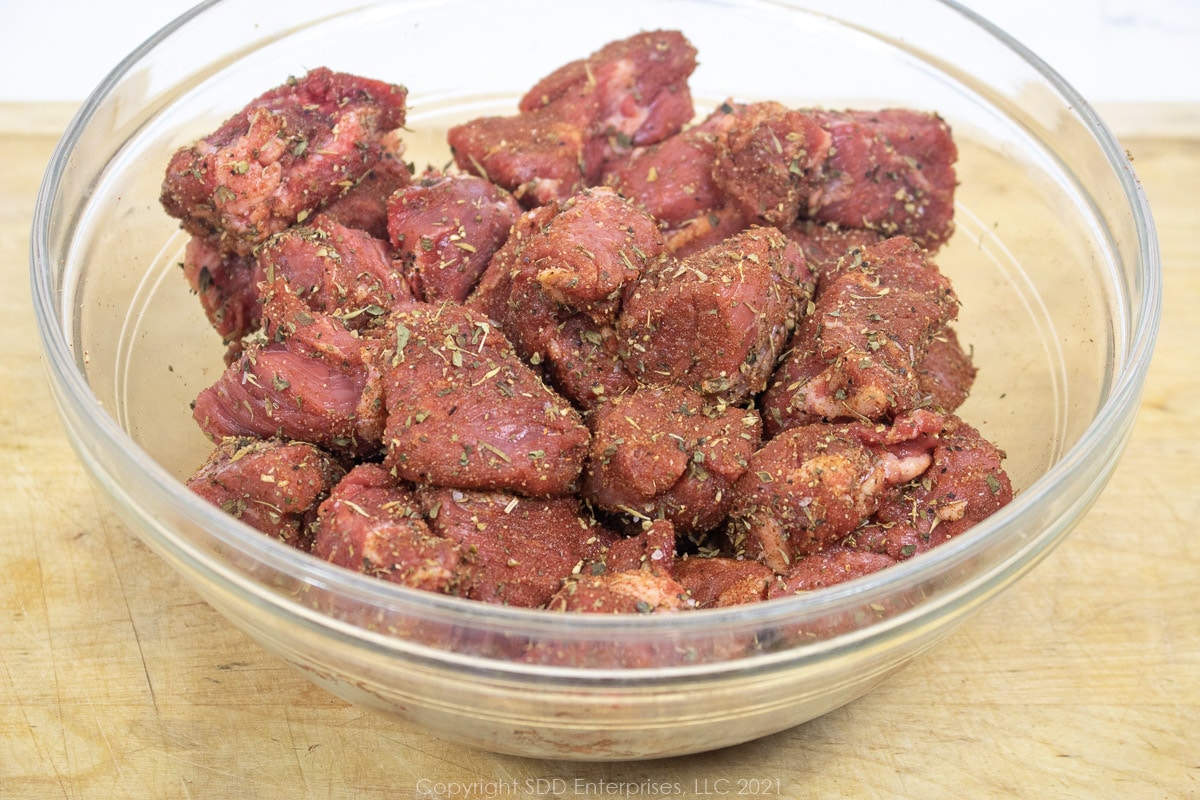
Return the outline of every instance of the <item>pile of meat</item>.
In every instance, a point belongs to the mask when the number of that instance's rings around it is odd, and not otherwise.
[[[964,531],[1012,499],[1000,451],[955,414],[976,374],[952,327],[959,301],[931,258],[952,234],[956,147],[939,116],[910,110],[835,111],[729,100],[698,120],[688,85],[697,52],[678,31],[655,31],[618,41],[551,73],[531,88],[512,116],[479,118],[448,131],[454,164],[420,170],[404,162],[405,87],[319,68],[265,93],[210,135],[174,155],[163,183],[162,204],[190,235],[183,271],[228,349],[225,372],[194,402],[194,418],[216,447],[188,483],[193,491],[264,533],[346,568],[421,589],[523,607],[576,611],[648,613],[748,603],[828,586],[915,556]]]

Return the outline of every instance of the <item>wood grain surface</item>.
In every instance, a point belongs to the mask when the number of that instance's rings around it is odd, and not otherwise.
[[[1125,457],[1104,494],[1073,534],[1027,577],[934,650],[858,702],[791,731],[718,752],[669,760],[620,764],[546,762],[489,754],[457,746],[349,706],[314,687],[219,617],[123,527],[88,481],[60,427],[44,377],[28,289],[28,236],[36,188],[70,109],[54,106],[0,106],[0,672],[0,798],[269,798],[686,797],[767,796],[827,798],[1200,798],[1200,491],[1200,375],[1195,354],[1200,337],[1200,108],[1126,109],[1123,141],[1151,202],[1161,239],[1166,286],[1164,323],[1138,423]]]

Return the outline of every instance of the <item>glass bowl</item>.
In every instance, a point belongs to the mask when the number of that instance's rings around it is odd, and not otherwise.
[[[457,742],[525,756],[601,760],[663,757],[732,745],[797,725],[856,699],[938,641],[1029,570],[1078,523],[1109,478],[1130,434],[1159,321],[1160,267],[1151,215],[1124,152],[1084,99],[1018,42],[949,1],[609,0],[602,12],[552,0],[226,1],[201,4],[131,53],[91,94],[61,139],[38,196],[31,246],[33,294],[48,374],[67,434],[89,472],[133,531],[235,625],[331,693]],[[190,493],[183,484],[211,449],[191,419],[189,404],[223,369],[223,348],[178,271],[185,237],[157,202],[166,163],[175,149],[208,132],[262,91],[317,65],[404,84],[409,88],[408,155],[419,164],[449,162],[443,135],[449,125],[484,114],[507,113],[538,77],[611,41],[654,28],[678,28],[698,47],[700,63],[689,84],[701,111],[730,98],[832,108],[902,106],[937,112],[952,126],[960,152],[955,236],[936,258],[962,298],[959,335],[972,349],[980,373],[971,398],[959,413],[1005,450],[1017,498],[1002,511],[945,545],[875,574],[808,594],[748,606],[645,617],[562,614],[496,606],[407,589],[343,570],[263,536]],[[532,664],[512,656],[529,646],[574,656],[556,664]]]

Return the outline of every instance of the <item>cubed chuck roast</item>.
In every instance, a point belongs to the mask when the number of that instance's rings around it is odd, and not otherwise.
[[[294,226],[268,239],[256,252],[259,270],[264,276],[263,301],[267,302],[267,294],[277,289],[276,282],[281,279],[309,311],[330,316],[342,321],[349,330],[363,330],[393,309],[412,301],[414,296],[409,284],[389,253],[385,243],[362,230],[350,228],[322,214],[315,217],[307,224]],[[274,334],[268,317],[268,335]]]
[[[796,424],[834,419],[886,420],[910,410],[931,404],[929,395],[921,389],[920,367],[935,336],[957,315],[958,302],[950,283],[921,247],[907,237],[897,236],[864,248],[852,250],[820,288],[811,311],[793,335],[788,354],[774,376],[761,404],[769,436]]]
[[[258,265],[265,278],[259,287],[262,305],[262,336],[249,340],[219,379],[197,396],[192,415],[202,429],[213,438],[234,435],[276,436],[312,442],[341,453],[368,455],[379,449],[384,415],[379,397],[377,374],[369,356],[371,338],[380,333],[381,320],[393,309],[414,302],[406,283],[380,242],[367,234],[318,217],[312,226],[293,227],[268,240],[258,254]]]
[[[188,285],[197,296],[208,321],[226,343],[235,343],[258,329],[261,323],[261,310],[257,286],[265,277],[254,256],[226,252],[221,248],[218,236],[191,236],[185,247],[181,266]]]
[[[257,97],[211,134],[176,152],[168,166],[161,193],[162,206],[193,236],[218,235],[223,251],[247,254],[256,245],[318,210],[321,206],[353,188],[389,152],[398,146],[392,134],[405,122],[407,90],[402,86],[319,68]]]
[[[714,181],[713,168],[717,151],[717,131],[724,118],[736,109],[732,103],[724,103],[701,122],[655,144],[636,148],[623,157],[607,162],[600,182],[613,188],[658,220],[671,251],[681,256],[718,242],[748,226],[749,220],[738,209],[730,207],[724,192]]]
[[[456,542],[433,534],[422,515],[420,507],[412,491],[376,464],[364,463],[352,468],[321,504],[318,511],[319,524],[313,550],[315,555],[340,566],[384,580],[430,591],[453,594],[458,593],[459,567],[462,555]]]
[[[218,441],[205,462],[187,481],[188,488],[197,495],[254,528],[303,551],[311,548],[316,524],[318,507],[346,471],[332,455],[309,443],[269,438],[245,437],[228,437]]]
[[[886,236],[905,235],[932,251],[941,246],[953,232],[953,204],[957,150],[947,124],[937,115],[901,109],[831,111],[787,108],[776,102],[752,103],[725,117],[718,129],[716,160],[712,169],[715,182],[749,219],[784,227],[798,219],[877,231]]]
[[[637,383],[619,358],[616,325],[624,293],[663,253],[664,243],[653,219],[609,188],[599,187],[580,191],[563,203],[553,203],[528,212],[518,221],[508,242],[494,257],[475,294],[468,302],[497,320],[523,360],[540,366],[550,383],[577,406],[588,410],[606,399],[632,390]]]
[[[453,488],[504,491],[531,496],[561,496],[575,491],[591,437],[578,412],[564,399],[548,388],[534,371],[521,361],[506,338],[487,318],[459,304],[416,304],[393,314],[386,323],[387,334],[374,341],[373,363],[381,372],[383,405],[386,417],[384,465],[405,480]]]
[[[765,388],[788,339],[808,301],[812,289],[811,276],[801,251],[775,228],[751,228],[682,260],[668,259],[652,264],[626,292],[617,326],[622,358],[630,372],[643,384],[678,383],[704,395],[738,405]]]
[[[551,610],[587,613],[617,613],[638,614],[669,613],[694,608],[685,588],[672,577],[675,554],[675,530],[668,520],[656,520],[635,536],[618,540],[611,545],[603,560],[585,564],[579,572],[571,576],[549,601],[548,606]]]
[[[789,568],[786,573],[770,583],[764,599],[769,599],[821,589],[871,574],[895,563],[894,559],[886,555],[836,546],[802,557]]]
[[[689,595],[699,608],[722,607],[764,601],[769,586],[776,578],[775,572],[759,560],[718,555],[716,554],[677,559],[673,573],[676,580],[687,589]]]
[[[321,213],[327,218],[347,227],[364,231],[376,238],[384,241],[388,241],[388,203],[393,194],[412,183],[412,167],[400,158],[401,144],[395,144],[391,150],[386,149],[377,164],[360,178],[352,187],[322,206]]]
[[[617,536],[597,523],[584,508],[577,497],[531,498],[507,493],[424,487],[418,493],[429,525],[438,535],[455,542],[463,553],[461,595],[478,601],[530,608],[544,607],[570,576],[578,574],[584,563],[600,557],[605,549]]]
[[[916,479],[896,484],[881,497],[879,506],[869,523],[856,531],[846,542],[852,549],[882,554],[900,560],[922,553],[964,532],[1010,502],[1014,496],[1011,481],[1002,466],[1005,453],[982,436],[978,430],[954,415],[950,415],[931,453],[932,462],[929,468]]]
[[[200,392],[193,404],[193,419],[213,439],[229,436],[279,437],[315,443],[336,452],[351,455],[370,455],[379,449],[382,430],[382,410],[371,387],[375,379],[364,347],[368,339],[347,328],[339,318],[308,310],[282,278],[277,278],[268,295],[263,314],[270,317],[271,337],[252,340],[214,383]]]
[[[387,228],[390,241],[417,296],[428,303],[448,300],[461,303],[468,297],[495,252],[503,245],[521,210],[509,193],[483,179],[470,175],[432,175],[416,181],[390,196],[387,208]]]
[[[680,533],[704,532],[723,521],[732,499],[731,489],[744,472],[761,439],[761,423],[756,411],[710,401],[686,387],[671,385],[659,387],[644,387],[601,406],[590,419],[593,434],[581,494],[601,509],[642,519],[668,518]]]
[[[695,113],[687,81],[696,66],[696,49],[677,31],[652,31],[610,43],[587,58],[563,65],[533,86],[520,101],[517,115],[481,118],[450,128],[448,139],[459,168],[485,178],[513,193],[525,207],[564,200],[581,188],[598,183],[605,163],[635,147],[654,143],[680,131]]]
[[[858,422],[837,424],[815,423],[791,429],[768,442],[751,458],[747,470],[734,487],[728,534],[737,553],[758,558],[782,576],[801,558],[834,546],[875,513],[888,487],[901,485],[923,474],[932,462],[931,454],[944,421],[940,415],[920,409],[890,427]]]

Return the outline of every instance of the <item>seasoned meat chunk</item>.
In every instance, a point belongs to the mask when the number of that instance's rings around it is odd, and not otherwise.
[[[650,615],[691,610],[696,606],[685,590],[670,574],[673,529],[669,522],[659,519],[636,535],[618,540],[605,554],[607,561],[587,563],[563,585],[547,606],[550,610],[583,613]],[[525,651],[523,660],[531,663],[565,665],[576,667],[644,667],[693,662],[719,653],[728,656],[744,653],[750,644],[742,637],[732,637],[702,653],[693,648],[681,648],[671,637],[653,636],[631,641],[599,638],[564,646],[541,643]]]
[[[824,588],[871,574],[895,563],[893,558],[882,554],[853,550],[838,546],[805,556],[792,565],[781,579],[770,583],[765,598],[770,599]]]
[[[424,520],[413,492],[398,483],[384,468],[364,462],[351,469],[320,505],[318,512],[319,525],[313,549],[315,555],[337,565],[385,580],[423,590],[457,594],[457,573],[461,558],[460,547],[451,540],[434,536]]]
[[[503,493],[426,487],[419,490],[420,502],[433,532],[456,543],[464,555],[460,575],[463,596],[485,602],[532,608],[542,607],[584,561],[596,557],[616,536],[585,515],[577,497],[538,499]]]
[[[669,233],[667,240],[667,249],[678,258],[683,259],[701,251],[719,245],[725,240],[747,229],[752,223],[736,205],[728,203],[689,220],[677,229]]]
[[[676,561],[673,576],[686,589],[698,608],[721,607],[764,601],[769,587],[776,578],[774,571],[758,560],[719,556],[682,558]]]
[[[644,387],[600,406],[590,420],[593,435],[582,486],[582,495],[600,508],[641,518],[666,518],[682,533],[711,530],[724,518],[732,498],[730,490],[746,469],[749,458],[757,450],[761,436],[761,423],[756,411],[706,401],[704,397],[682,386]]]
[[[570,581],[552,597],[547,606],[550,610],[573,612],[619,614],[645,614],[682,611],[692,607],[685,588],[667,574],[644,571],[623,571],[582,576]]]
[[[162,206],[195,236],[220,235],[223,250],[242,254],[350,188],[378,163],[386,149],[393,146],[387,136],[405,123],[405,87],[319,68],[261,95],[208,136],[178,151],[169,162],[161,193]]]
[[[618,353],[619,340],[614,326],[596,324],[583,314],[575,314],[554,326],[545,342],[545,355],[541,360],[544,373],[552,386],[578,408],[585,411],[592,410],[608,400],[634,391],[638,384],[626,368]]]
[[[480,118],[452,128],[447,135],[456,163],[461,169],[483,177],[509,190],[526,207],[564,199],[599,180],[604,162],[635,147],[659,141],[679,131],[695,114],[686,80],[696,66],[695,50],[678,31],[653,31],[608,44],[588,58],[565,65],[538,82],[520,101],[517,116]]]
[[[716,159],[716,132],[723,119],[734,110],[734,105],[728,102],[721,105],[700,123],[652,145],[636,148],[623,157],[611,160],[605,166],[602,183],[611,187],[655,218],[667,232],[676,231],[690,221],[724,205],[726,196],[713,180],[713,165]]]
[[[521,210],[511,195],[488,181],[472,175],[434,175],[416,182],[392,195],[388,202],[387,230],[392,244],[418,297],[428,302],[446,300],[464,302],[495,252],[502,246]]]
[[[518,357],[507,340],[486,318],[461,305],[449,304],[416,304],[391,315],[373,361],[381,373],[386,420],[384,464],[398,475],[413,482],[463,489],[500,490],[531,496],[558,496],[574,491],[591,437],[577,411],[552,391]]]
[[[853,258],[852,251],[877,244],[887,237],[877,231],[864,228],[843,227],[836,224],[820,224],[807,220],[799,220],[781,230],[800,247],[810,268],[814,274],[817,295],[837,272],[841,259],[849,255]]]
[[[249,347],[225,371],[213,385],[201,391],[194,402],[193,417],[202,430],[214,439],[230,436],[284,437],[316,442],[337,451],[356,450],[355,414],[365,387],[362,382],[319,359],[290,349],[281,343]]]
[[[308,443],[266,438],[228,437],[220,440],[205,462],[187,481],[188,488],[197,495],[256,529],[303,551],[311,548],[318,505],[344,474],[344,470],[331,455]]]
[[[252,256],[226,253],[221,249],[219,239],[213,236],[192,236],[186,245],[182,265],[185,278],[190,288],[197,294],[206,316],[216,332],[228,343],[240,340],[258,328],[261,318],[257,284],[265,277]]]
[[[832,546],[870,517],[876,510],[886,487],[904,483],[923,473],[931,462],[932,438],[941,428],[943,418],[931,412],[918,410],[889,428],[862,423],[828,424],[817,423],[789,430],[764,445],[751,459],[748,469],[734,487],[728,535],[738,551],[759,558],[778,574],[785,574],[799,559]]]
[[[807,408],[805,388],[825,370],[827,365],[814,351],[789,350],[780,361],[765,392],[759,397],[758,402],[763,421],[764,440],[770,440],[784,431],[801,426],[823,421],[822,415]],[[849,417],[849,412],[838,417]]]
[[[949,282],[928,258],[927,253],[907,237],[898,236],[852,252],[817,295],[814,308],[791,338],[790,351],[773,378],[763,404],[769,435],[792,420],[849,418],[882,420],[926,404],[927,396],[921,391],[918,370],[933,337],[957,314],[957,299]]]
[[[388,201],[392,195],[412,182],[410,167],[395,153],[385,150],[378,163],[366,173],[345,193],[336,197],[321,208],[322,215],[344,226],[364,231],[381,240],[388,241]]]
[[[257,251],[257,262],[266,282],[272,286],[277,279],[285,281],[291,293],[311,311],[337,318],[348,328],[358,330],[372,324],[395,307],[413,301],[413,294],[408,283],[388,253],[385,244],[364,231],[347,227],[322,214],[312,219],[310,224],[291,227],[267,240]]]
[[[887,109],[879,111],[817,111],[812,116],[831,136],[830,148],[815,177],[802,215],[820,222],[877,230],[888,236],[906,235],[928,250],[937,250],[953,233],[954,192],[957,180],[954,168],[958,153],[948,125],[938,115],[902,109]]]
[[[554,203],[525,211],[516,219],[503,245],[494,253],[464,305],[484,315],[498,325],[503,325],[508,309],[508,301],[512,291],[514,275],[522,268],[518,256],[529,238],[541,235],[541,230],[559,212],[559,206]]]
[[[788,108],[774,101],[744,105],[725,117],[719,126],[713,178],[719,189],[751,219],[785,228],[798,218],[843,227],[876,230],[887,236],[906,235],[933,251],[946,241],[953,231],[953,204],[957,150],[948,126],[939,116],[902,109],[832,111]]]
[[[953,412],[965,401],[977,372],[968,353],[962,349],[953,328],[947,327],[930,341],[927,351],[916,367],[917,387],[922,397],[917,405],[931,407],[943,412]],[[796,402],[800,390],[825,369],[825,363],[819,358],[800,359],[788,356],[783,359],[772,377],[772,384],[759,400],[764,426],[764,437],[769,439],[786,429],[818,421],[822,418],[807,411],[803,405]]]
[[[586,152],[589,140],[585,138],[586,125],[574,119],[559,119],[559,114],[565,113],[565,108],[547,108],[514,116],[481,118],[449,129],[448,139],[457,165],[463,170],[492,182],[510,192],[526,209],[566,198],[586,184]]]
[[[527,212],[517,220],[507,241],[492,259],[478,287],[467,303],[503,324],[506,333],[526,358],[544,352],[551,326],[578,312],[598,324],[615,322],[621,291],[663,252],[663,242],[654,220],[606,187],[582,190],[564,203],[547,205]]]
[[[369,340],[348,329],[343,320],[308,309],[281,274],[265,291],[264,314],[266,338],[252,341],[213,385],[200,392],[193,405],[193,418],[211,438],[240,435],[290,438],[316,443],[340,453],[363,456],[379,448],[384,414],[372,384],[379,381],[367,359]]]
[[[641,613],[670,612],[688,609],[694,606],[685,589],[671,575],[674,553],[675,531],[667,520],[656,520],[636,536],[613,543],[603,562],[595,562],[570,578],[549,601],[548,609],[592,613]]]
[[[750,226],[755,221],[714,182],[713,172],[717,154],[717,134],[725,118],[743,106],[727,101],[719,106],[702,122],[654,145],[634,149],[626,157],[613,160],[606,165],[603,181],[655,217],[663,229],[667,250],[680,259],[714,245]]]
[[[904,559],[926,551],[958,535],[1009,503],[1013,497],[1012,483],[1001,465],[1005,454],[970,425],[951,414],[932,451],[932,463],[926,471],[911,481],[900,484],[885,494],[870,524],[857,531],[846,542],[853,549],[885,554],[894,559]]]
[[[524,343],[527,350],[537,351],[541,332],[526,323],[526,319],[563,319],[570,312],[582,313],[599,324],[615,322],[622,290],[641,275],[663,253],[663,241],[653,219],[606,187],[582,190],[564,203],[553,217],[544,221],[539,232],[526,238],[516,252],[505,328],[515,340]]]
[[[799,250],[775,228],[752,228],[681,261],[665,260],[648,268],[626,294],[618,324],[622,356],[629,370],[643,383],[677,382],[701,393],[737,404],[763,389],[811,291],[810,275]]]
[[[642,521],[642,528],[635,534],[615,537],[597,556],[582,564],[579,573],[586,575],[644,570],[658,573],[673,574],[676,551],[676,529],[667,520]]]
[[[812,174],[828,156],[832,146],[831,137],[813,114],[790,109],[776,102],[762,102],[745,105],[723,118],[718,129],[717,154],[713,164],[713,180],[729,200],[740,208],[747,219],[778,227],[789,225],[807,208],[813,188]]]
[[[587,58],[565,64],[538,82],[520,99],[519,110],[526,113],[582,98],[595,110],[588,133],[604,139],[607,147],[618,153],[633,147],[652,144],[676,133],[693,117],[694,111],[687,80],[696,67],[696,50],[678,30],[656,30],[609,43]]]
[[[946,412],[954,412],[967,399],[977,373],[970,354],[962,348],[954,328],[948,326],[931,339],[924,358],[920,362],[917,373],[918,384],[921,392],[930,397],[932,406]]]
[[[615,325],[622,291],[661,256],[664,242],[652,218],[606,187],[583,190],[561,205],[556,203],[527,213],[514,228],[515,243],[497,253],[472,300],[498,319],[520,356],[530,363],[539,364],[554,387],[580,408],[591,408],[605,398],[630,390],[636,383],[618,358]]]

